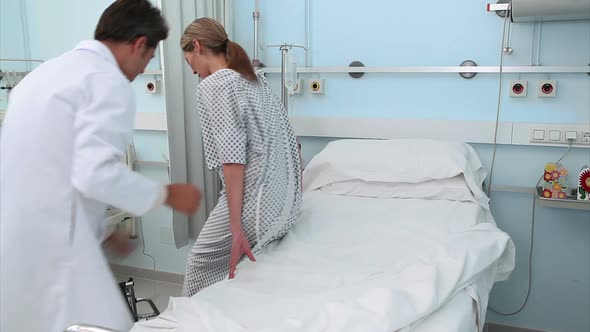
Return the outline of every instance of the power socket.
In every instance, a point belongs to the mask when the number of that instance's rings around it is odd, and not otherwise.
[[[159,87],[158,81],[155,79],[147,79],[145,82],[145,89],[146,93],[153,94],[154,94],[158,93]]]
[[[529,128],[529,138],[528,142],[532,143],[566,145],[567,144],[582,145],[590,145],[590,132],[587,127],[583,127],[563,126],[564,127],[556,126],[557,127],[549,126],[540,125]]]
[[[556,97],[557,83],[555,80],[543,80],[538,82],[538,89],[537,87],[539,97]]]
[[[314,79],[309,81],[308,86],[309,91],[313,94],[324,94],[325,90],[325,83],[323,79]]]
[[[525,80],[517,80],[515,81],[511,81],[510,84],[510,96],[513,97],[526,97],[527,93],[527,81]]]

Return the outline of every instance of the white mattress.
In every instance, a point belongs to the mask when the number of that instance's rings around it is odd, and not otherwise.
[[[305,194],[302,216],[292,231],[282,240],[257,253],[257,262],[243,261],[238,267],[235,279],[222,281],[189,298],[172,298],[167,310],[157,319],[136,324],[132,332],[158,331],[383,331],[474,331],[476,322],[483,321],[489,292],[494,281],[504,279],[514,267],[513,246],[508,236],[496,228],[488,211],[475,203],[425,200],[376,199],[338,196],[317,192]]]

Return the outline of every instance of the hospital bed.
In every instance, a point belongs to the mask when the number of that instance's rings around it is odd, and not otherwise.
[[[342,140],[331,143],[311,161],[305,170],[303,208],[298,222],[282,240],[273,243],[256,253],[256,263],[244,259],[238,266],[235,279],[222,281],[189,298],[171,298],[167,310],[154,320],[135,323],[132,332],[181,331],[355,331],[482,332],[489,293],[494,282],[507,279],[514,267],[514,246],[509,236],[497,228],[488,206],[488,199],[481,189],[486,173],[473,149],[464,143],[421,140]]]

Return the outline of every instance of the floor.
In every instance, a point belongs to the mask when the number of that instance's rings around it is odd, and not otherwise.
[[[144,279],[133,277],[135,284],[134,290],[137,298],[151,298],[160,312],[162,312],[167,308],[170,297],[180,297],[182,290],[182,285]],[[151,309],[147,303],[140,303],[138,306],[138,312],[142,314],[151,313]],[[130,276],[119,275],[115,275],[118,282],[127,281]]]

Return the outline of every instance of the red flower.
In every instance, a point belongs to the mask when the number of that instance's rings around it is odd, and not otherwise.
[[[580,186],[584,191],[589,192],[590,192],[590,169],[587,169],[581,172],[579,182]]]
[[[547,189],[546,189],[544,190],[543,191],[543,197],[546,198],[551,198],[552,196],[552,191],[551,191]]]
[[[551,181],[552,179],[552,174],[546,171],[545,170],[544,176],[544,180],[547,181]]]
[[[559,179],[560,175],[559,172],[555,171],[552,173],[552,178],[555,180]]]

